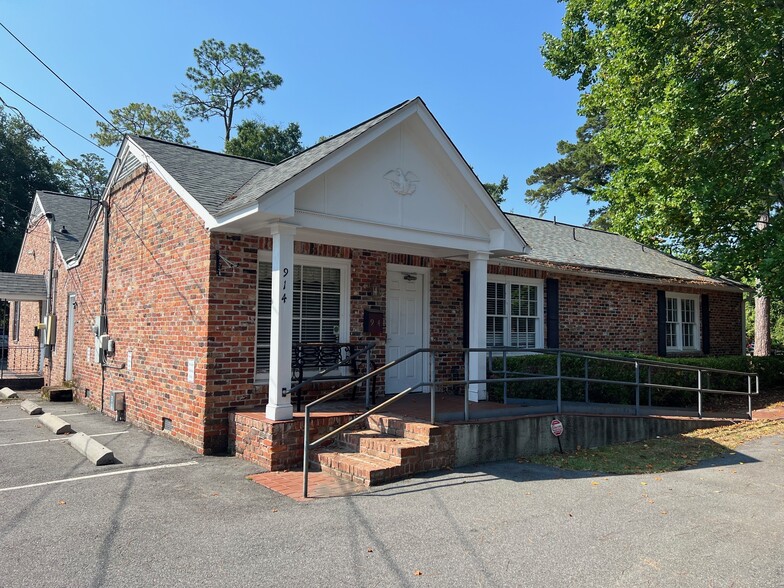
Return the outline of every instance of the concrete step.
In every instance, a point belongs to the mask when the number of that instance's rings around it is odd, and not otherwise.
[[[368,429],[343,433],[340,440],[343,445],[356,452],[386,460],[398,465],[422,460],[428,449],[428,443],[406,438],[387,435],[372,429]]]
[[[339,448],[318,449],[314,455],[315,465],[322,470],[338,477],[349,480],[367,486],[380,484],[401,478],[407,474],[406,470],[409,466],[397,465],[388,460],[364,454],[354,452],[347,448]]]

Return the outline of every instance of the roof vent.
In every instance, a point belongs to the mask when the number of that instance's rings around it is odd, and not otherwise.
[[[573,227],[573,240],[577,241],[576,240],[576,229],[577,228]]]
[[[553,218],[553,224],[556,225],[557,225],[557,218],[555,215]]]
[[[66,227],[65,225],[62,225],[61,233],[64,234],[69,234],[69,232]]]

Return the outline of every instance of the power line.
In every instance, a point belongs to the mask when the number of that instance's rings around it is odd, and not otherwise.
[[[21,45],[40,63],[51,73],[79,98],[91,109],[116,131],[121,134],[123,133],[118,128],[93,106],[82,96],[39,57],[0,21],[0,26]]]
[[[114,154],[107,150],[61,121],[34,103],[1,81],[0,84],[1,85],[26,102],[50,118],[75,134],[114,158]]]
[[[74,160],[65,155],[65,153],[57,147],[45,136],[41,133],[27,120],[19,109],[9,104],[0,96],[0,104],[11,109],[17,113],[25,124],[27,124],[34,133],[47,143],[54,149],[64,158],[66,162],[73,162]]]

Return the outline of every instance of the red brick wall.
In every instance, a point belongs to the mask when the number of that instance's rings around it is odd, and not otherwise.
[[[109,270],[107,309],[109,334],[115,341],[116,351],[106,367],[102,386],[100,366],[87,359],[87,349],[95,347],[91,328],[94,317],[100,314],[100,293],[103,240],[103,213],[99,214],[96,227],[80,265],[69,272],[73,287],[79,293],[76,326],[75,380],[78,399],[108,413],[110,392],[125,391],[127,420],[147,429],[171,436],[201,451],[204,447],[207,367],[208,274],[210,261],[210,238],[200,219],[156,173],[141,169],[114,189],[110,197]],[[195,360],[195,381],[187,382],[187,360]],[[171,419],[172,431],[162,432],[163,418]],[[131,369],[127,367],[128,352],[132,352]]]

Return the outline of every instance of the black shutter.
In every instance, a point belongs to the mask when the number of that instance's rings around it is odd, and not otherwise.
[[[550,278],[546,279],[546,316],[547,332],[546,347],[556,349],[560,347],[559,336],[559,280]]]
[[[658,319],[658,356],[666,356],[666,322],[667,316],[666,293],[662,290],[657,290],[657,297]]]
[[[469,348],[469,336],[470,302],[470,271],[462,271],[463,281],[463,348]]]
[[[710,321],[709,298],[708,294],[701,294],[701,328],[702,350],[705,355],[709,355],[711,351],[710,344]]]

